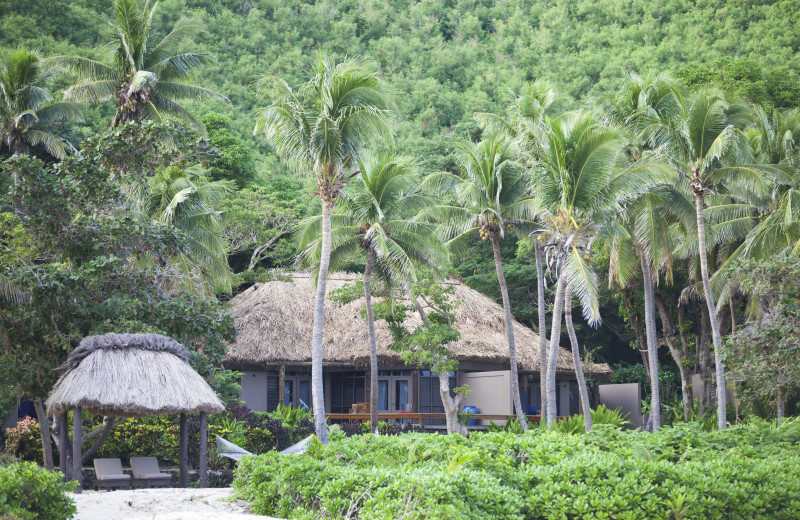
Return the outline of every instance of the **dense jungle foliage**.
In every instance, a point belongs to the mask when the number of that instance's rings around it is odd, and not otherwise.
[[[393,90],[399,118],[397,148],[422,159],[432,170],[448,164],[446,143],[450,132],[469,133],[473,112],[501,112],[509,99],[526,81],[546,80],[577,100],[614,92],[629,73],[671,72],[691,84],[715,84],[769,108],[797,106],[800,92],[800,3],[796,0],[747,2],[731,0],[645,2],[641,0],[583,0],[578,2],[517,0],[340,1],[260,0],[163,0],[158,3],[158,20],[163,31],[183,17],[195,18],[206,30],[195,38],[195,50],[211,52],[219,65],[198,77],[197,84],[224,94],[232,102],[204,101],[191,110],[199,115],[212,111],[225,115],[257,156],[257,171],[274,174],[284,170],[263,140],[251,137],[255,108],[261,105],[252,85],[262,75],[276,74],[295,86],[308,76],[313,58],[363,55],[375,61]],[[110,3],[87,0],[0,0],[0,46],[34,48],[49,56],[64,54],[101,58],[106,51]],[[81,136],[107,128],[112,116],[111,106],[107,103],[87,116],[88,126],[73,128]],[[54,93],[70,85],[68,78],[60,78]]]

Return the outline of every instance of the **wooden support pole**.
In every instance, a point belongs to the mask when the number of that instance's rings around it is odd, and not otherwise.
[[[205,412],[200,412],[200,443],[199,466],[199,488],[207,488],[207,417]]]
[[[60,470],[64,475],[64,482],[68,481],[69,471],[67,467],[67,456],[69,439],[68,434],[68,413],[64,412],[59,417],[59,466]]]
[[[75,491],[75,493],[81,493],[82,489],[82,432],[81,411],[80,407],[75,407],[73,410],[73,479],[78,481],[78,486]]]
[[[285,385],[285,366],[281,365],[279,368],[278,381],[278,402],[280,406],[284,405]]]
[[[188,418],[186,413],[181,413],[180,416],[180,487],[184,488],[188,487]]]

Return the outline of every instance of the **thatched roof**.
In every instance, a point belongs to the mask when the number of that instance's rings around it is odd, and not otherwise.
[[[292,281],[272,281],[253,286],[231,300],[235,324],[238,330],[237,341],[228,347],[227,360],[234,363],[255,365],[311,362],[310,348],[315,294],[312,281],[306,273],[292,274]],[[482,363],[507,363],[509,359],[503,309],[496,302],[456,280],[448,281],[455,289],[453,299],[461,303],[456,310],[456,326],[462,337],[451,349],[460,361],[472,361]],[[365,300],[361,298],[346,305],[341,305],[331,301],[326,302],[325,321],[323,332],[323,358],[326,363],[340,363],[363,366],[369,363],[369,346],[367,329],[361,315]],[[514,326],[519,366],[521,370],[539,371],[538,335],[532,330],[515,321]],[[386,322],[379,320],[376,324],[378,355],[381,363],[401,363],[399,356],[385,347],[392,342]],[[360,275],[339,273],[331,275],[328,282],[328,292],[360,279]],[[572,353],[561,347],[558,359],[558,372],[573,372]],[[420,318],[415,314],[404,324],[411,329],[420,325]],[[595,365],[593,373],[609,372],[607,365]]]
[[[86,337],[68,357],[66,373],[59,379],[46,403],[48,415],[58,415],[77,406],[96,414],[112,416],[149,416],[198,412],[217,413],[223,410],[223,405],[206,381],[189,366],[187,348],[171,338],[154,334],[111,334]]]

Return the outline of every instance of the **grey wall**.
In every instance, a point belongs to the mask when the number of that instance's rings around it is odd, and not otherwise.
[[[627,384],[602,384],[598,386],[599,399],[600,403],[605,405],[608,409],[615,409],[621,406],[623,414],[629,414],[628,419],[632,424],[628,427],[635,428],[645,428],[644,418],[641,412],[641,389],[639,383],[629,383]]]
[[[474,372],[464,372],[459,374],[461,385],[467,384],[473,393],[466,398],[463,404],[478,407],[478,413],[487,414],[512,414],[510,370],[504,371]],[[506,421],[494,421],[498,424],[504,424]],[[479,421],[480,425],[485,421]]]
[[[265,371],[243,371],[241,379],[241,398],[249,409],[255,411],[267,412],[267,383],[268,373]]]

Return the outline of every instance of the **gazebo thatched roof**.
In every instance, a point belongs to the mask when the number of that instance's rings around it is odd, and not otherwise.
[[[112,334],[86,337],[68,357],[66,373],[59,379],[46,403],[47,415],[58,415],[76,406],[96,414],[112,416],[149,416],[198,412],[217,413],[223,411],[223,406],[215,393],[202,377],[189,366],[187,348],[171,338],[154,334]]]
[[[234,320],[238,331],[237,340],[228,347],[227,360],[232,363],[258,365],[273,364],[306,364],[312,359],[310,350],[315,292],[312,281],[306,273],[294,273],[290,281],[272,281],[254,286],[232,299]],[[453,279],[447,282],[455,288],[453,299],[462,303],[455,310],[457,328],[462,338],[450,348],[461,362],[468,361],[482,363],[507,363],[509,358],[503,308],[484,295]],[[344,306],[331,301],[326,302],[323,342],[323,358],[325,363],[365,366],[369,363],[369,345],[367,329],[360,314],[365,302],[363,297]],[[532,330],[515,321],[514,326],[519,366],[524,371],[539,371],[538,335]],[[377,320],[376,328],[379,359],[381,363],[402,363],[398,355],[386,348],[392,341],[387,325],[383,320]],[[338,273],[329,277],[328,292],[361,279],[360,275]],[[572,355],[567,349],[559,348],[558,372],[573,372]],[[420,325],[420,318],[414,313],[404,324],[410,329]],[[594,365],[592,373],[605,373],[610,371],[607,365]]]

